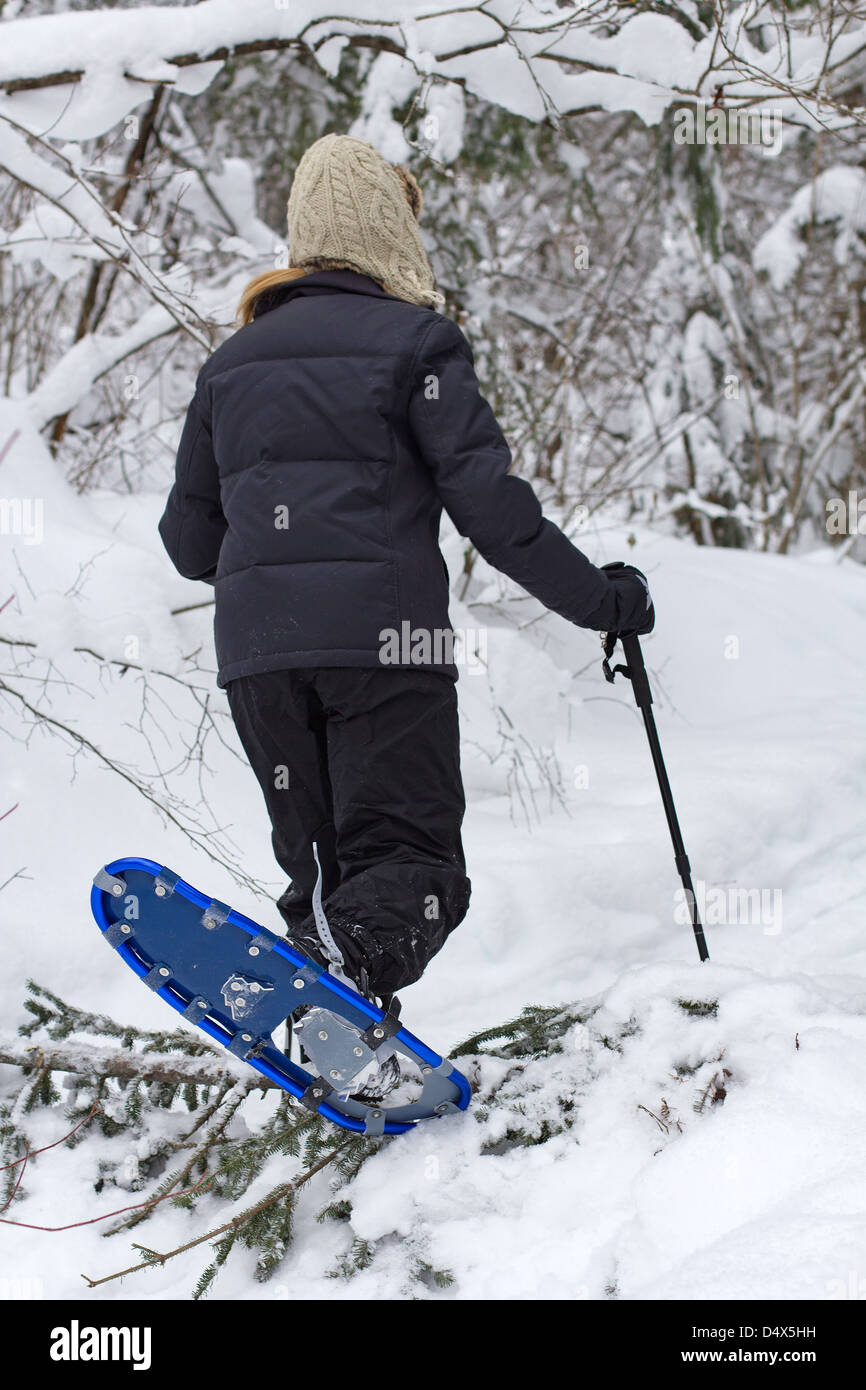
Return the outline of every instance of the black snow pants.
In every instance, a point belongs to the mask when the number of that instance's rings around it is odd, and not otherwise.
[[[312,912],[312,895],[318,873],[312,847],[315,841],[323,875],[322,901],[331,931],[344,957],[346,973],[359,982],[365,970],[371,992],[386,996],[418,979],[433,956],[466,914],[470,893],[460,833],[465,804],[460,768],[456,685],[450,677],[424,670],[368,668],[284,669],[237,678],[226,685],[233,721],[265,798],[273,830],[273,852],[292,882],[277,904],[298,947],[325,961]]]

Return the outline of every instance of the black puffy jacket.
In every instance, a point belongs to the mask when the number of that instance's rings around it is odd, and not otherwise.
[[[448,631],[448,581],[437,538],[442,507],[487,560],[567,620],[600,631],[633,626],[632,605],[646,607],[639,588],[618,588],[545,517],[529,483],[509,473],[511,453],[476,378],[471,350],[456,323],[436,311],[394,298],[363,274],[339,270],[312,273],[282,287],[261,312],[216,350],[200,371],[179,447],[175,482],[159,527],[172,562],[184,577],[215,582],[215,637],[221,686],[242,675],[291,667],[380,665],[384,632]],[[428,667],[457,676],[453,666],[434,645]]]

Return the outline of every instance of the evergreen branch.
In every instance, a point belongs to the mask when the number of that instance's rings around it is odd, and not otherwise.
[[[122,1208],[91,1218],[58,1226],[51,1226],[17,1221],[0,1216],[0,1224],[7,1224],[33,1230],[55,1233],[90,1225],[144,1207],[152,1208],[171,1197],[187,1197],[199,1193],[210,1181],[210,1175],[206,1174],[195,1186],[186,1192],[177,1194],[169,1193],[149,1199],[145,1202]]]
[[[86,1116],[70,1131],[59,1139],[51,1143],[34,1150],[28,1149],[24,1155],[10,1163],[0,1166],[0,1172],[13,1168],[19,1163],[25,1165],[30,1158],[54,1148],[66,1142],[92,1118],[100,1108],[98,1104],[94,1104]],[[8,1200],[1,1210],[5,1211],[9,1204]]]
[[[23,1049],[0,1039],[0,1064],[16,1066],[28,1072],[34,1068],[80,1076],[93,1080],[111,1077],[128,1080],[135,1079],[146,1083],[193,1084],[209,1087],[235,1083],[262,1090],[280,1089],[276,1083],[261,1075],[239,1079],[232,1070],[216,1062],[211,1066],[203,1065],[194,1058],[173,1057],[170,1061],[154,1053],[128,1054],[101,1049],[58,1048],[47,1052],[34,1046]]]
[[[207,1131],[204,1141],[198,1146],[183,1167],[167,1179],[159,1190],[167,1197],[179,1185],[189,1180],[196,1166],[205,1160],[209,1152],[221,1139],[227,1126],[251,1090],[256,1088],[256,1082],[243,1080],[227,1090],[223,1089],[215,1102],[208,1107],[205,1114],[181,1140],[183,1142],[224,1105],[224,1113],[214,1127]],[[134,1214],[103,1234],[112,1236],[124,1229],[129,1229],[147,1218],[149,1211]],[[276,1083],[266,1083],[271,1087]]]
[[[17,1159],[12,1163],[4,1165],[4,1170],[14,1167],[17,1163],[21,1165],[17,1176],[6,1200],[0,1210],[0,1217],[4,1214],[13,1202],[21,1185],[26,1169],[27,1163],[32,1155],[32,1152],[27,1148],[23,1156]]]
[[[33,998],[25,1002],[25,1009],[35,1016],[36,1022],[21,1025],[18,1032],[23,1036],[30,1036],[38,1026],[44,1026],[52,1040],[62,1040],[77,1032],[91,1032],[120,1039],[123,1048],[131,1048],[134,1042],[144,1043],[146,1048],[158,1053],[181,1052],[190,1056],[222,1056],[221,1051],[194,1033],[179,1029],[170,1032],[163,1030],[143,1030],[118,1023],[108,1015],[98,1014],[69,1005],[46,988],[31,980],[27,982],[27,988]],[[47,1007],[42,1001],[47,1001],[52,1007]]]
[[[169,1260],[208,1241],[212,1241],[228,1233],[236,1235],[242,1227],[263,1211],[271,1207],[282,1198],[296,1192],[315,1175],[330,1164],[353,1142],[349,1139],[340,1144],[299,1177],[279,1186],[252,1207],[232,1218],[227,1222],[167,1252],[146,1251],[144,1247],[134,1246],[147,1255],[146,1259],[135,1265],[101,1278],[93,1279],[86,1275],[82,1275],[90,1288],[121,1278],[157,1263],[162,1266]]]
[[[576,1023],[586,1023],[596,1010],[592,1008],[572,1012],[559,1006],[537,1006],[525,1008],[517,1019],[475,1034],[451,1050],[449,1055],[453,1058],[484,1054],[486,1044],[500,1042],[500,1047],[490,1048],[488,1054],[505,1059],[546,1055],[557,1047],[560,1038]]]

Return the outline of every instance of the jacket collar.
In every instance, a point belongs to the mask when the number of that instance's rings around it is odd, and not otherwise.
[[[254,315],[256,319],[273,309],[282,305],[299,296],[348,292],[390,299],[396,298],[387,292],[373,279],[363,274],[345,269],[336,269],[312,272],[262,294],[256,304]]]

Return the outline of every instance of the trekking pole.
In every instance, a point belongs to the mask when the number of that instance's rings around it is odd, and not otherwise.
[[[673,846],[676,866],[685,892],[698,951],[701,962],[710,958],[702,924],[699,917],[689,860],[684,845],[652,709],[652,695],[638,636],[634,634],[624,635],[618,639],[616,634],[603,634],[602,642],[604,651],[603,669],[606,680],[612,684],[618,672],[631,681],[636,704],[643,718]],[[611,667],[610,662],[617,640],[621,641],[627,664]]]

